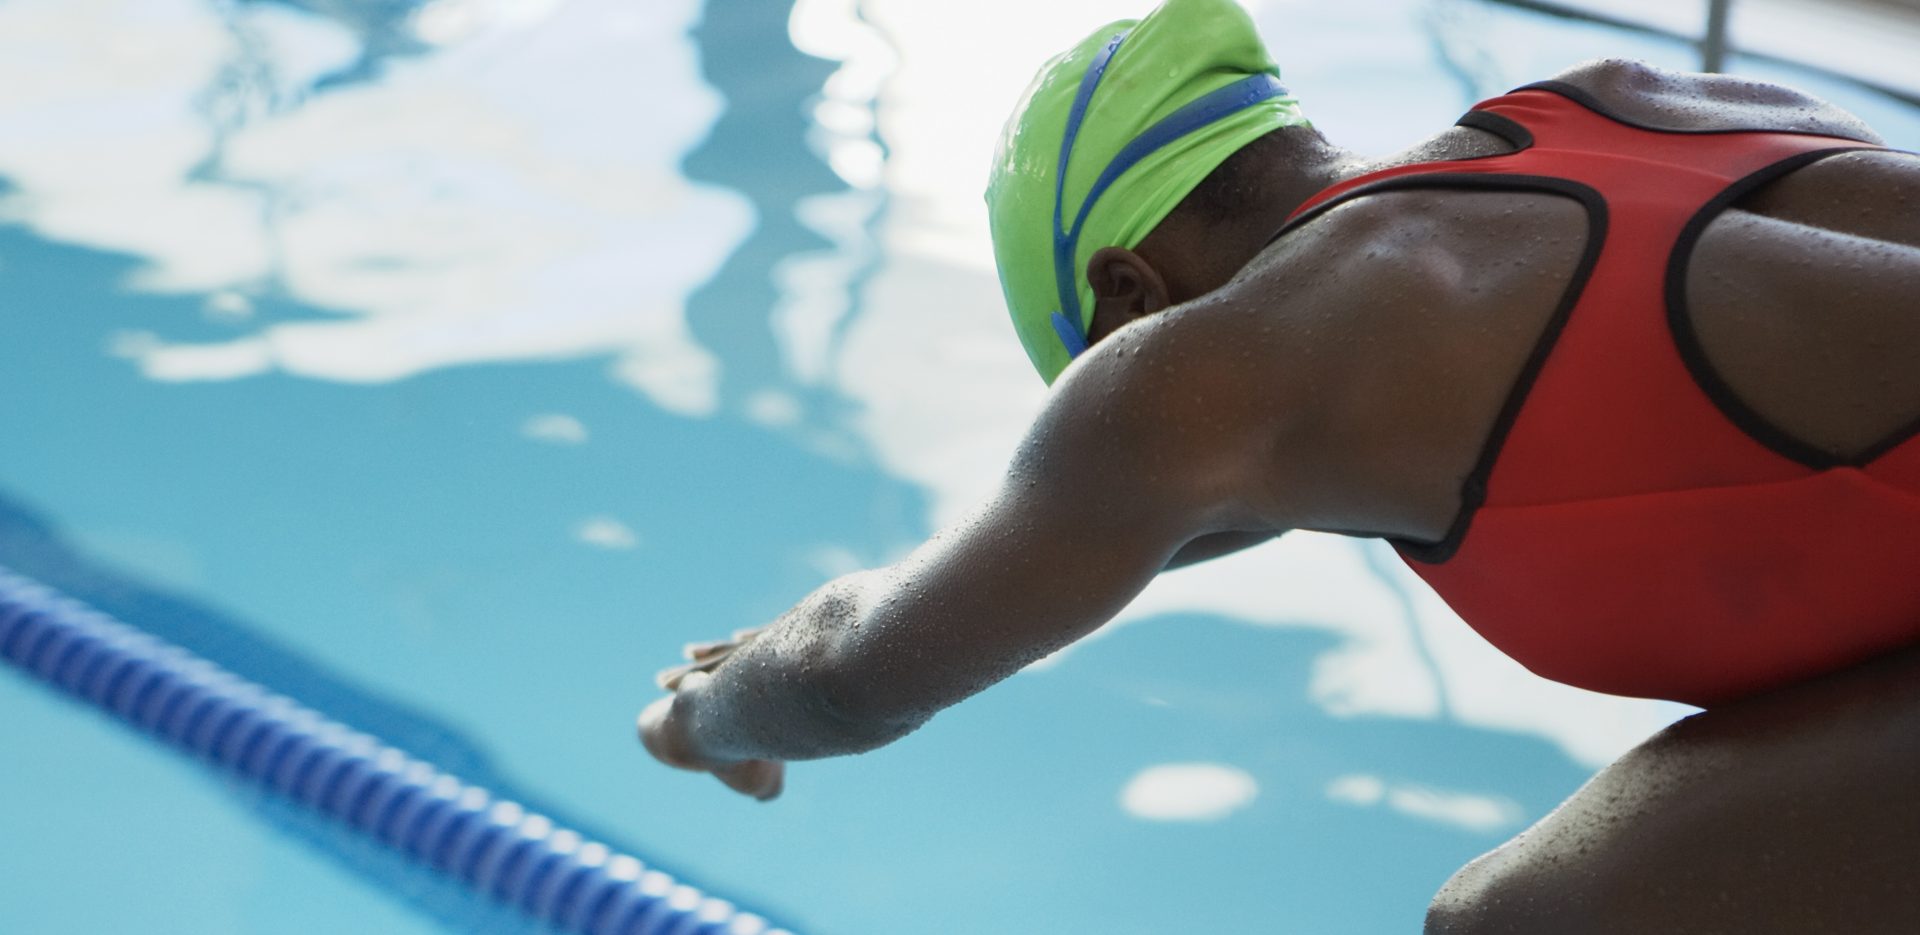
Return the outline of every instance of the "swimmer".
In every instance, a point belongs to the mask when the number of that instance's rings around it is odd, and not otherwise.
[[[1341,149],[1311,127],[1245,15],[1231,0],[1171,0],[1141,20],[1112,23],[1045,65],[1005,129],[987,193],[996,259],[1017,334],[1052,392],[993,499],[894,566],[835,579],[765,629],[698,648],[639,720],[650,753],[760,799],[779,794],[786,762],[869,751],[1107,622],[1159,573],[1302,529],[1385,538],[1480,634],[1542,676],[1598,691],[1688,702],[1706,708],[1629,752],[1537,825],[1454,875],[1429,907],[1428,933],[1909,933],[1920,930],[1920,347],[1920,157],[1889,150],[1858,118],[1793,89],[1729,76],[1673,73],[1626,61],[1591,62],[1486,102],[1405,153],[1373,161]]]

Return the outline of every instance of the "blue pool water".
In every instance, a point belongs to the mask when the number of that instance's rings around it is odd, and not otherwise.
[[[1496,657],[1372,545],[1305,536],[1169,579],[1110,631],[946,714],[898,746],[856,759],[795,765],[782,800],[765,806],[650,764],[631,740],[631,720],[682,643],[765,621],[831,575],[894,558],[985,492],[1041,394],[1001,317],[978,197],[991,135],[1039,59],[1137,5],[715,0],[466,0],[266,3],[197,0],[4,0],[0,24],[0,561],[807,933],[1407,932],[1450,871],[1539,817],[1613,755],[1682,711],[1548,686]],[[512,929],[514,923],[19,678],[0,674],[0,932],[412,932]],[[1364,151],[1390,151],[1447,123],[1472,100],[1597,54],[1623,54],[1685,68],[1684,45],[1467,2],[1252,5],[1307,110],[1332,137]],[[1897,145],[1920,148],[1920,112],[1844,82],[1781,66],[1739,61],[1742,70],[1808,87],[1865,116]]]

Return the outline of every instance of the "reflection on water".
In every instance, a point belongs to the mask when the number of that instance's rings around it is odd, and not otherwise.
[[[653,3],[644,11],[614,0],[553,4],[476,29],[431,53],[375,61],[362,42],[374,20],[337,21],[275,5],[228,6],[187,0],[16,2],[0,10],[7,87],[0,119],[15,129],[0,168],[22,191],[8,201],[8,215],[50,238],[139,254],[148,263],[135,284],[169,292],[215,295],[230,309],[266,293],[337,313],[323,320],[240,322],[227,340],[179,340],[163,332],[117,343],[152,378],[169,381],[229,379],[275,371],[353,382],[386,381],[458,362],[619,354],[618,374],[669,411],[699,414],[716,406],[716,361],[687,332],[680,305],[744,236],[751,218],[740,196],[687,180],[677,162],[711,128],[720,100],[698,77],[683,33],[699,11],[694,2]],[[139,32],[101,31],[101,22],[139,22]],[[377,69],[363,80],[320,85],[324,79]],[[43,61],[67,62],[59,80],[48,80]]]
[[[978,0],[960,9],[896,0],[433,1],[11,0],[0,7],[0,296],[0,493],[40,510],[91,558],[129,571],[66,582],[94,599],[134,578],[195,595],[310,667],[319,686],[357,683],[417,710],[421,732],[483,743],[501,778],[809,931],[1168,932],[1210,927],[1338,933],[1412,930],[1427,896],[1451,869],[1550,807],[1592,769],[1679,711],[1545,684],[1490,650],[1378,547],[1308,535],[1165,578],[1111,628],[877,755],[795,768],[787,799],[764,809],[643,762],[627,738],[650,671],[683,643],[767,619],[828,574],[893,556],[986,493],[1044,392],[1011,337],[992,270],[979,187],[998,126],[1039,61],[1139,3]],[[1250,2],[1307,111],[1330,136],[1366,151],[1388,151],[1451,121],[1471,98],[1595,54],[1630,54],[1684,67],[1692,50],[1451,0],[1329,4]],[[1920,117],[1830,84],[1817,87],[1913,147]],[[92,796],[35,783],[8,796],[78,823]],[[20,513],[6,512],[0,530],[14,562],[55,554]],[[251,866],[247,846],[209,832],[193,868]],[[225,895],[307,886],[286,869],[222,882]],[[210,821],[184,803],[149,833],[184,835]],[[211,631],[175,635],[215,657],[247,641]],[[29,930],[40,908],[1,905],[0,928]],[[31,881],[59,862],[0,868]],[[198,915],[206,932],[248,927]]]
[[[797,51],[787,40],[786,22],[765,15],[758,0],[709,0],[691,38],[709,52],[701,58],[702,77],[725,97],[729,105],[704,142],[681,166],[689,178],[730,187],[750,199],[758,221],[755,231],[733,251],[719,273],[691,295],[686,309],[696,336],[708,347],[724,347],[725,381],[736,404],[758,398],[763,420],[786,423],[798,421],[799,413],[764,400],[780,398],[786,382],[768,312],[780,299],[773,271],[788,256],[820,253],[834,244],[804,222],[797,209],[807,198],[847,188],[822,160],[779,158],[766,141],[805,140],[810,127],[808,108],[835,65]]]

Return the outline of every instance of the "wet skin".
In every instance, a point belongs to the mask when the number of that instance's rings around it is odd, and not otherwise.
[[[1363,196],[1266,245],[1287,214],[1324,185],[1390,165],[1497,154],[1509,144],[1479,130],[1452,128],[1387,161],[1362,161],[1302,129],[1276,134],[1244,210],[1224,221],[1183,205],[1135,250],[1101,249],[1086,270],[1096,295],[1092,349],[1061,378],[992,500],[894,566],[834,580],[755,637],[701,650],[704,665],[641,715],[642,741],[666,764],[713,773],[747,795],[777,795],[785,761],[863,752],[899,738],[934,714],[1100,626],[1167,567],[1239,549],[1290,529],[1358,531],[1422,541],[1441,538],[1461,508],[1460,490],[1515,379],[1572,275],[1588,232],[1582,206],[1559,195],[1415,190]],[[1691,717],[1628,754],[1536,827],[1460,872],[1434,900],[1429,932],[1911,932],[1920,910],[1920,648]],[[1865,449],[1920,410],[1920,157],[1864,152],[1818,161],[1747,197],[1706,228],[1686,283],[1696,331],[1715,370],[1763,417],[1811,444],[1839,454]],[[1726,77],[1664,73],[1632,62],[1595,62],[1559,75],[1630,118],[1673,129],[1777,127],[1875,139],[1854,117],[1787,89]]]

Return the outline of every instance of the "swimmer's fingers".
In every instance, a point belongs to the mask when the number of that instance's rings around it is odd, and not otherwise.
[[[708,672],[718,661],[711,663],[689,663],[665,669],[656,674],[655,679],[657,685],[662,691],[676,692],[682,683],[688,676],[698,672]]]
[[[658,671],[655,676],[655,683],[660,690],[669,692],[676,691],[679,683],[684,677],[686,666],[677,666]]]
[[[716,670],[739,648],[731,645],[724,648],[692,656],[694,661],[662,671],[656,678],[657,683],[665,690],[675,690],[679,681],[692,672],[703,672],[710,673]],[[670,679],[674,684],[669,684]]]
[[[729,639],[687,644],[683,647],[683,656],[694,663],[703,663],[724,657],[753,641],[767,626],[735,630]]]
[[[691,747],[684,723],[676,710],[683,696],[670,695],[654,701],[641,712],[636,721],[638,737],[646,751],[661,763],[679,769],[709,773],[733,790],[762,801],[771,800],[779,795],[784,785],[784,763],[775,760],[715,761],[702,756]],[[687,687],[693,691],[706,676],[690,675],[694,682]]]
[[[656,675],[656,683],[662,690],[675,691],[686,676],[694,672],[712,673],[733,654],[751,642],[765,630],[766,626],[736,630],[730,639],[724,640],[686,644],[683,648],[683,655],[690,662],[663,670]]]
[[[707,772],[734,764],[711,761],[702,757],[691,747],[684,722],[676,710],[681,700],[679,695],[669,695],[653,701],[640,713],[636,721],[638,738],[647,752],[663,764],[678,769],[700,772]]]
[[[731,789],[761,801],[770,801],[780,794],[784,785],[784,762],[769,760],[748,760],[713,770],[712,774]]]
[[[723,655],[729,653],[738,645],[733,639],[687,644],[683,649],[683,657],[696,663],[704,662],[716,655]]]

